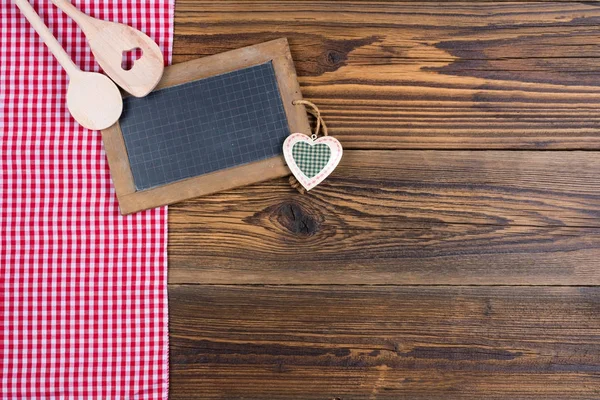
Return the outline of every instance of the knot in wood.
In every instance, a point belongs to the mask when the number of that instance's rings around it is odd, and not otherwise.
[[[338,64],[343,64],[346,60],[347,59],[347,55],[335,50],[328,50],[325,57],[327,64],[333,66],[338,66]]]
[[[286,202],[281,204],[278,210],[277,217],[278,222],[289,231],[295,234],[303,236],[311,236],[317,233],[320,225],[317,218],[308,210],[301,205],[295,202]]]

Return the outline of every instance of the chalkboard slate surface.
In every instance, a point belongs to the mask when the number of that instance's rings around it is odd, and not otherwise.
[[[281,153],[282,143],[290,133],[272,62],[265,63],[159,90],[143,98],[128,97],[124,101],[124,109],[120,125],[136,190],[144,190],[219,170],[273,157]]]

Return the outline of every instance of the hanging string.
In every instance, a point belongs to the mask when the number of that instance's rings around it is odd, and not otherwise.
[[[292,103],[295,105],[300,105],[309,106],[306,109],[307,113],[311,114],[316,120],[316,125],[315,132],[311,136],[312,140],[316,140],[318,136],[321,131],[323,136],[328,136],[328,130],[326,125],[317,106],[313,103],[307,100],[294,100]],[[292,174],[289,178],[290,186],[295,189],[301,194],[307,193],[305,189]]]
[[[306,190],[305,189],[297,180],[294,175],[290,175],[289,179],[289,183],[291,187],[295,189],[301,194],[305,194]]]
[[[322,128],[322,136],[328,136],[328,132],[327,127],[321,115],[320,111],[317,106],[313,103],[307,100],[294,100],[292,103],[295,105],[304,105],[310,107],[305,110],[315,118],[317,123],[315,131],[311,136],[313,140],[317,138]]]

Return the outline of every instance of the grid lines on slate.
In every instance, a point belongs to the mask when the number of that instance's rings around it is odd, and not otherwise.
[[[132,172],[136,190],[143,190],[192,177],[280,155],[283,142],[290,133],[272,62],[262,64],[156,91],[143,98],[128,97],[124,101],[124,109],[120,124]]]

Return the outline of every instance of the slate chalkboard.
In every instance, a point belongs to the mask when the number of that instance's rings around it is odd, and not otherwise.
[[[271,61],[262,64],[156,91],[143,98],[128,97],[124,101],[124,110],[120,124],[136,189],[143,190],[203,174],[268,158],[280,154],[283,142],[290,133],[275,74]]]
[[[122,214],[127,214],[195,197],[291,174],[282,155],[282,143],[290,133],[299,132],[310,133],[310,127],[304,106],[294,103],[302,98],[287,40],[283,38],[166,67],[163,77],[155,91],[144,98],[125,97],[123,115],[118,123],[102,131],[102,136],[111,174]]]

